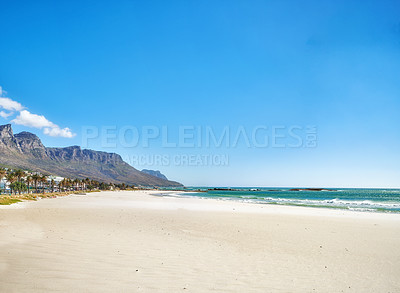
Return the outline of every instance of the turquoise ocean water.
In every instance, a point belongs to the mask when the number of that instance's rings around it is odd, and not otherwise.
[[[290,188],[267,188],[263,187],[229,188],[231,190],[216,190],[212,187],[189,187],[186,192],[179,193],[178,196],[187,197],[213,198],[223,200],[232,200],[252,203],[285,205],[319,207],[353,210],[364,211],[400,213],[400,189],[352,189],[334,188],[327,190],[290,190]]]

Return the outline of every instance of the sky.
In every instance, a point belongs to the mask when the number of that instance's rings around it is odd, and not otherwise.
[[[38,135],[46,146],[62,146],[77,145],[91,149],[118,153],[135,168],[159,170],[169,178],[190,186],[385,187],[400,188],[400,1],[67,1],[0,1],[0,124],[12,123],[14,132],[29,131]]]

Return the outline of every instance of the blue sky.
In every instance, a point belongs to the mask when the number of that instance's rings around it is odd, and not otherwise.
[[[147,168],[160,170],[170,178],[189,185],[246,186],[400,187],[400,2],[394,1],[99,1],[0,1],[1,12],[0,81],[3,97],[19,103],[20,109],[3,104],[4,119],[0,117],[2,125],[11,121],[15,132],[27,130],[38,134],[47,146],[84,145],[82,127],[89,126],[102,130],[107,126],[115,127],[116,133],[124,127],[136,127],[140,133],[144,126],[160,128],[167,125],[170,141],[178,141],[179,148],[166,148],[161,137],[152,140],[149,147],[127,147],[118,143],[113,147],[105,147],[101,135],[86,145],[92,149],[117,152],[125,159],[140,156],[149,158],[147,164],[132,164],[139,169]],[[300,126],[299,137],[306,139],[306,126],[317,127],[317,145],[313,147],[289,147],[290,138],[283,138],[284,147],[249,147],[242,141],[235,146],[205,147],[198,144],[188,148],[179,144],[179,126],[211,127],[216,133],[229,126],[234,134],[241,126],[250,133],[259,125],[266,126],[269,139],[273,127],[284,126],[284,136],[291,126]],[[205,155],[228,156],[229,162],[226,166],[209,165],[156,164],[149,162],[154,155],[167,156],[172,161],[175,156]],[[205,134],[194,133],[195,139]]]

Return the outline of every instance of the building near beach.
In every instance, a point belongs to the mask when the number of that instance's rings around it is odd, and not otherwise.
[[[56,184],[57,184],[63,180],[65,178],[63,177],[58,176],[50,175],[47,177],[47,181],[50,183],[53,179]]]

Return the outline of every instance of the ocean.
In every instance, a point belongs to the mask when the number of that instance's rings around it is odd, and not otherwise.
[[[187,191],[178,194],[178,196],[189,197],[212,198],[222,200],[231,200],[251,203],[284,205],[328,208],[376,212],[400,213],[400,189],[359,189],[331,188],[327,189],[287,188],[246,187],[226,188],[202,187],[190,187],[185,189]]]

